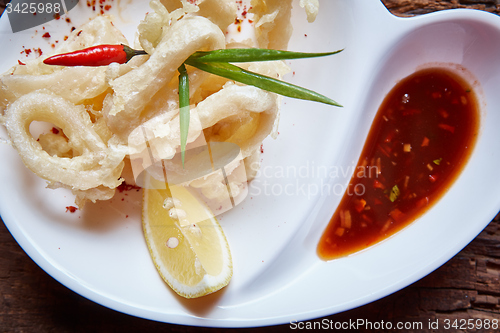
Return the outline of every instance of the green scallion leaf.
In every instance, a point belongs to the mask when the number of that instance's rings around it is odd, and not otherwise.
[[[437,165],[441,165],[440,164],[442,160],[442,158],[438,158],[440,159],[433,160],[433,163]]]
[[[394,185],[392,189],[391,190],[389,197],[390,201],[393,202],[397,199],[400,194],[400,191],[397,185]]]
[[[286,51],[268,49],[249,48],[245,49],[224,49],[209,51],[200,51],[196,52],[189,57],[187,61],[195,61],[207,63],[208,62],[245,62],[266,61],[270,61],[290,59],[297,59],[328,56],[341,52],[343,50],[338,50],[333,52],[319,53],[309,53]]]
[[[189,58],[185,63],[201,70],[232,80],[257,87],[261,89],[289,97],[294,98],[319,102],[340,107],[342,106],[330,98],[310,90],[282,81],[269,77],[248,71],[228,63],[221,63],[217,62],[213,63],[203,63]]]
[[[178,68],[179,74],[179,112],[181,144],[181,154],[182,164],[184,168],[185,150],[187,142],[187,138],[189,129],[190,116],[189,87],[189,80],[187,72],[184,63]]]

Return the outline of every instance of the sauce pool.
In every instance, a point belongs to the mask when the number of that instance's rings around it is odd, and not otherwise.
[[[452,71],[442,68],[429,68],[417,72],[399,82],[389,93],[378,110],[348,188],[322,236],[317,249],[318,254],[324,261],[352,254],[373,245],[400,230],[420,216],[442,196],[455,180],[470,156],[479,131],[479,111],[476,97],[469,85]]]

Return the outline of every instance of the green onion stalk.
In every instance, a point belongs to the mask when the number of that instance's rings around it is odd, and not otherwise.
[[[243,69],[230,63],[247,62],[253,62],[285,60],[329,56],[341,52],[342,50],[324,53],[306,53],[276,50],[253,48],[248,49],[225,49],[203,52],[201,51],[193,53],[179,68],[179,97],[180,117],[181,151],[182,165],[184,165],[185,152],[189,127],[190,112],[189,107],[189,80],[185,64],[215,75],[245,84],[254,86],[264,90],[288,97],[322,103],[338,107],[343,107],[340,104],[325,96],[308,89]]]

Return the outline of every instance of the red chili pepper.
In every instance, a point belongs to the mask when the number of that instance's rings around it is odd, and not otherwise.
[[[128,62],[134,55],[143,55],[148,54],[142,50],[135,50],[125,45],[121,44],[122,45],[99,45],[68,53],[56,55],[48,58],[43,61],[46,65],[73,66],[105,66],[115,62],[122,64]]]

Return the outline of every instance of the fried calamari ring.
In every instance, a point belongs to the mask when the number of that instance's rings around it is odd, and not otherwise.
[[[194,15],[199,16],[206,17],[219,26],[222,31],[225,31],[228,26],[234,21],[238,6],[237,5],[237,1],[231,0],[196,0],[185,3],[179,0],[162,0],[161,3],[165,6],[166,10],[174,16],[175,11],[183,10],[182,12],[186,11],[186,5],[191,5],[192,3],[197,10],[193,12]]]
[[[119,147],[108,147],[94,130],[89,115],[83,106],[77,106],[63,98],[48,91],[35,91],[19,98],[6,109],[5,126],[14,147],[19,153],[25,165],[34,173],[52,183],[61,183],[74,190],[86,190],[97,187],[103,186],[113,189],[121,183],[120,176],[123,166],[123,160],[126,154],[126,150]],[[65,158],[49,155],[29,132],[29,126],[34,121],[43,121],[51,123],[60,128],[68,138],[73,152],[74,158]]]
[[[34,91],[42,89],[47,89],[65,98],[74,103],[78,103],[86,99],[89,99],[105,92],[108,87],[104,80],[106,68],[102,67],[93,68],[77,67],[68,67],[52,72],[54,73],[43,75],[29,75],[25,74],[7,75],[0,78],[1,84],[14,96],[8,99],[10,103],[19,97]]]
[[[49,55],[45,55],[36,59],[27,59],[24,64],[15,65],[7,72],[0,76],[0,114],[2,114],[7,106],[21,96],[40,89],[47,89],[75,104],[79,104],[83,101],[93,98],[105,92],[109,87],[105,79],[106,67],[68,67],[44,65],[43,61]],[[99,16],[73,31],[64,42],[59,45],[55,52],[57,54],[69,52],[101,44],[128,44],[124,36],[113,24],[110,16]]]
[[[229,133],[223,141],[233,142],[239,146],[244,158],[250,156],[261,144],[264,138],[268,136],[271,131],[278,112],[279,104],[279,100],[276,95],[252,86],[241,86],[234,84],[226,84],[224,88],[208,97],[197,105],[195,110],[198,114],[201,124],[204,129],[213,128],[205,133],[209,142],[214,135],[214,141],[220,141],[217,137],[214,126],[218,125],[229,129]],[[237,120],[248,118],[247,123],[241,123]],[[248,123],[248,128],[244,127]],[[233,121],[236,123],[232,126]]]
[[[178,75],[177,71],[180,65],[193,53],[200,50],[209,50],[225,48],[225,36],[219,27],[206,18],[194,16],[195,17],[186,17],[172,25],[167,31],[151,56],[144,64],[111,81],[110,85],[114,92],[111,101],[105,101],[104,113],[107,118],[108,125],[112,131],[123,139],[135,128],[149,117],[144,114],[144,110],[158,92]],[[172,102],[178,104],[178,96],[175,89],[172,94]]]

